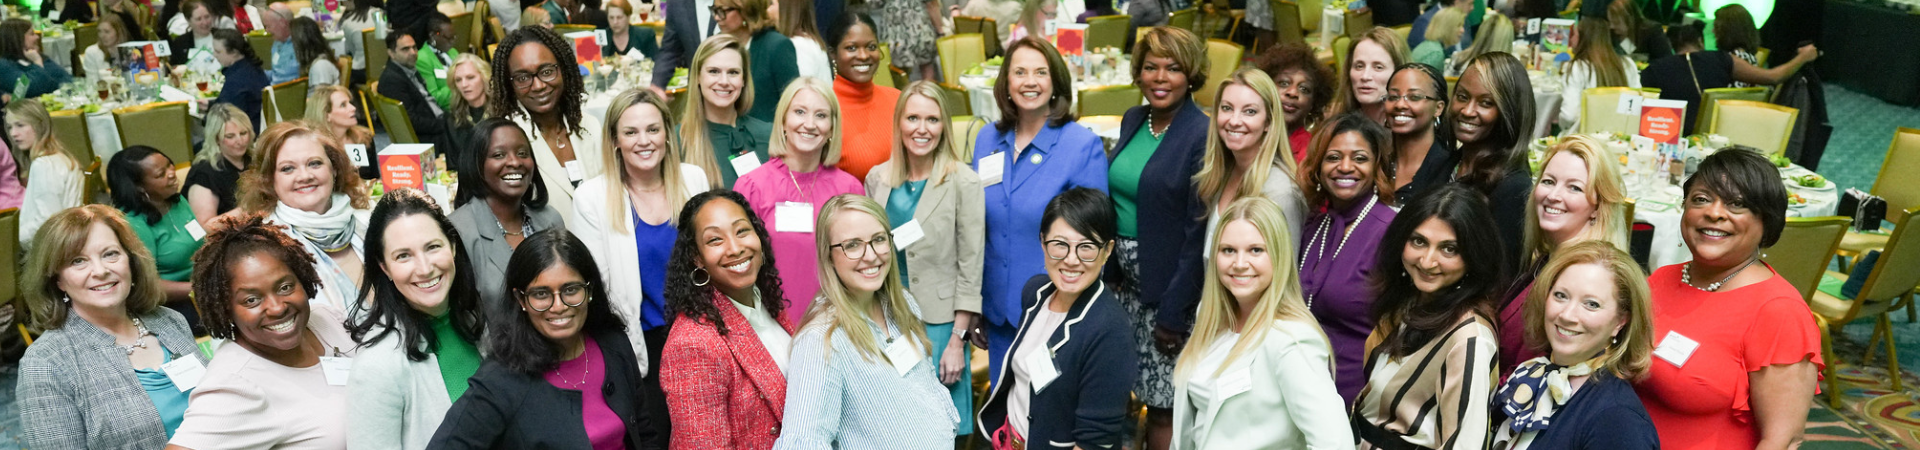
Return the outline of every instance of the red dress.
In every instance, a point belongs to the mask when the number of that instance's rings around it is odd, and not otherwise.
[[[1295,159],[1296,167],[1300,166],[1305,158],[1311,145],[1312,135],[1305,126],[1290,129],[1288,135],[1290,150]]]
[[[1677,334],[1700,344],[1680,367],[1655,353],[1649,376],[1635,387],[1659,434],[1662,447],[1669,450],[1708,449],[1753,449],[1760,438],[1750,402],[1749,373],[1774,365],[1787,365],[1809,359],[1817,368],[1824,366],[1820,353],[1822,339],[1810,311],[1795,288],[1778,275],[1756,284],[1723,292],[1706,292],[1681,283],[1681,264],[1659,268],[1648,280],[1652,292],[1654,340],[1656,349]]]

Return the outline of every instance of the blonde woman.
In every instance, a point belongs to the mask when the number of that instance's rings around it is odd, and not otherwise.
[[[1501,373],[1503,377],[1512,372],[1519,363],[1543,355],[1542,350],[1528,345],[1524,336],[1525,324],[1523,314],[1538,276],[1556,249],[1589,240],[1606,242],[1623,251],[1628,249],[1628,224],[1631,218],[1625,216],[1625,187],[1616,163],[1617,156],[1608,151],[1601,142],[1584,135],[1567,137],[1548,150],[1541,174],[1535,182],[1527,201],[1520,273],[1499,307]]]
[[[704,173],[695,165],[680,162],[676,140],[671,136],[674,125],[666,100],[650,89],[636,89],[624,91],[613,99],[603,135],[603,166],[609,170],[581,184],[570,230],[587,245],[607,282],[613,312],[620,315],[632,342],[647,344],[650,348],[633,349],[643,363],[652,363],[642,374],[655,379],[670,317],[664,295],[668,263],[678,232],[674,219],[690,197],[710,189]]]
[[[1618,53],[1615,48],[1616,39],[1607,20],[1603,18],[1583,17],[1575,25],[1571,40],[1573,60],[1566,65],[1563,71],[1561,102],[1556,121],[1563,129],[1572,130],[1579,123],[1582,101],[1585,90],[1598,87],[1622,87],[1641,88],[1640,73],[1632,60]]]
[[[823,285],[817,307],[807,312],[801,329],[794,337],[788,364],[784,426],[773,448],[777,450],[844,448],[952,448],[958,415],[935,373],[929,342],[917,305],[900,282],[889,223],[883,208],[871,199],[857,193],[837,195],[827,201],[818,220],[814,255],[779,252],[789,258],[813,256],[809,262],[831,270],[821,273],[817,281]]]
[[[472,138],[472,130],[475,125],[486,117],[488,105],[488,87],[491,82],[490,65],[477,55],[470,53],[463,53],[456,57],[450,70],[449,83],[453,91],[449,113],[447,117],[451,129],[455,130],[454,135],[456,142],[464,145]]]
[[[1409,56],[1409,61],[1426,64],[1430,66],[1443,69],[1447,67],[1448,48],[1452,48],[1459,43],[1464,35],[1466,13],[1459,8],[1446,7],[1439,9],[1432,18],[1422,42],[1413,48]]]
[[[936,83],[922,80],[907,85],[895,107],[891,159],[866,173],[866,193],[885,208],[889,221],[901,228],[917,228],[927,238],[899,246],[905,254],[899,267],[902,282],[918,301],[931,340],[941,382],[947,385],[955,406],[962,411],[972,411],[969,352],[964,335],[979,318],[985,229],[984,214],[984,191],[978,176],[957,153],[948,132],[944,95]],[[963,414],[957,431],[962,435],[971,434],[972,416]]]
[[[1391,29],[1383,27],[1374,27],[1352,41],[1347,50],[1346,67],[1335,70],[1339,80],[1331,116],[1357,111],[1362,112],[1376,123],[1385,124],[1387,117],[1386,105],[1387,85],[1396,68],[1408,61],[1409,49],[1404,39]]]
[[[247,168],[251,160],[255,131],[245,112],[230,104],[220,104],[210,107],[205,118],[204,142],[185,179],[182,188],[197,221],[210,231],[221,217],[238,216],[236,190],[241,175]]]
[[[684,122],[679,132],[686,147],[682,159],[701,168],[710,180],[719,180],[715,187],[732,187],[743,173],[738,170],[750,170],[768,161],[767,142],[772,129],[770,123],[746,115],[755,98],[744,42],[729,35],[717,34],[703,42],[695,53],[689,72],[688,100],[680,118]],[[706,140],[683,136],[706,136]]]
[[[1241,198],[1266,197],[1281,208],[1283,222],[1290,236],[1299,236],[1309,210],[1295,177],[1298,164],[1293,157],[1280,91],[1270,77],[1262,70],[1246,67],[1235,71],[1220,87],[1201,169],[1193,178],[1200,198],[1209,200],[1208,244],[1212,242],[1223,211]],[[1204,256],[1211,257],[1212,252],[1203,252]]]
[[[317,86],[308,98],[305,119],[313,128],[328,131],[344,145],[361,145],[366,147],[365,151],[371,151],[374,135],[372,131],[356,122],[357,110],[353,103],[353,98],[348,88],[340,85]]]
[[[1213,228],[1219,241],[1208,250],[1211,256],[1190,343],[1180,355],[1174,373],[1175,386],[1174,429],[1179,430],[1170,447],[1174,449],[1308,448],[1351,448],[1355,445],[1346,422],[1346,406],[1333,381],[1330,343],[1307,307],[1298,282],[1293,236],[1285,233],[1288,225],[1280,207],[1268,198],[1250,197],[1235,201],[1222,214],[1221,223]]]
[[[830,198],[840,194],[865,194],[861,181],[837,167],[841,159],[842,139],[839,105],[830,85],[811,78],[802,78],[789,85],[779,101],[770,148],[771,162],[739,178],[734,188],[745,197],[756,215],[763,218],[773,231],[770,244],[775,254],[784,255],[773,264],[782,276],[791,306],[787,311],[790,319],[799,319],[822,287],[816,274],[824,267],[814,263],[814,242],[818,229],[811,224]]]
[[[31,162],[27,171],[21,175],[25,182],[19,213],[19,243],[21,251],[31,250],[34,233],[53,215],[65,209],[81,205],[85,200],[82,181],[82,164],[53,135],[51,118],[44,106],[35,99],[17,100],[5,106],[5,128],[8,137]]]

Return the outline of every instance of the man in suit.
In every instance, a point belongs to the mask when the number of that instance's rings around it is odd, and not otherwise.
[[[667,0],[667,4],[663,6],[667,14],[665,31],[654,69],[652,85],[659,89],[664,89],[673,76],[675,69],[689,67],[693,55],[701,42],[718,31],[713,21],[711,9],[715,0]]]
[[[415,67],[418,53],[415,35],[406,33],[395,32],[389,34],[386,40],[390,60],[381,77],[377,90],[379,95],[400,101],[406,110],[412,126],[420,142],[434,144],[439,152],[445,153],[453,150],[449,143],[443,109],[433,102]]]

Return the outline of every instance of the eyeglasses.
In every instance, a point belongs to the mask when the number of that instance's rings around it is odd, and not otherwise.
[[[865,257],[870,249],[877,255],[884,257],[892,252],[891,243],[891,237],[889,233],[882,233],[874,236],[871,240],[853,239],[833,245],[829,248],[837,249],[842,256],[850,260],[859,260]]]
[[[1045,240],[1046,255],[1052,260],[1065,260],[1070,250],[1078,260],[1089,263],[1094,262],[1099,256],[1101,245],[1089,241],[1073,244],[1063,240]]]
[[[1429,101],[1442,100],[1442,97],[1419,95],[1421,94],[1409,94],[1405,95],[1389,94],[1383,99],[1387,102],[1397,102],[1403,99],[1412,102],[1417,103]]]
[[[549,63],[538,68],[536,72],[532,73],[522,72],[516,72],[511,75],[511,81],[516,88],[523,88],[529,86],[536,77],[544,83],[551,84],[555,83],[559,80],[560,72],[560,66],[555,63]]]
[[[530,291],[518,289],[513,290],[531,309],[540,312],[546,312],[554,306],[556,297],[555,292],[551,288],[540,287]],[[576,282],[562,285],[558,293],[561,302],[570,308],[579,307],[587,301],[589,284],[585,282]]]
[[[721,17],[725,16],[729,13],[740,10],[741,8],[717,5],[709,7],[709,11],[716,20]]]

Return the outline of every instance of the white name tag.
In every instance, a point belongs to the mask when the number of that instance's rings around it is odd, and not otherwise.
[[[578,160],[569,161],[564,164],[565,169],[570,180],[574,182],[578,182],[583,181],[586,177],[585,169],[582,162]]]
[[[812,203],[796,202],[781,202],[776,205],[775,218],[776,232],[814,233],[814,211]]]
[[[196,387],[198,383],[205,374],[205,368],[198,360],[191,355],[178,355],[179,357],[160,366],[164,373],[180,392],[187,392]]]
[[[978,162],[979,173],[982,184],[984,186],[1000,183],[1005,169],[1005,156],[1001,152],[996,152],[985,157]]]
[[[1661,341],[1654,351],[1654,355],[1672,364],[1676,367],[1683,367],[1692,354],[1699,348],[1699,343],[1674,331],[1669,331]]]
[[[370,165],[371,161],[367,154],[367,147],[363,144],[346,144],[344,148],[349,157],[350,161],[357,167],[366,167]]]
[[[207,233],[201,224],[196,220],[188,220],[184,227],[192,239],[199,241],[203,240]]]
[[[338,386],[343,386],[347,385],[352,364],[352,359],[343,357],[321,357],[320,360],[326,380],[329,385]]]
[[[443,68],[441,69],[435,69],[433,74],[435,78],[443,80],[447,78],[447,70]]]
[[[1022,361],[1030,377],[1029,383],[1035,393],[1043,389],[1061,375],[1055,367],[1051,358],[1051,352],[1043,347],[1032,352]]]
[[[916,219],[912,219],[891,231],[896,248],[904,250],[925,237],[924,232]]]
[[[732,156],[729,161],[737,177],[746,175],[759,167],[762,163],[756,153],[749,152],[744,154]]]
[[[602,29],[594,29],[594,34],[596,45],[600,46],[604,46],[608,45],[607,41],[607,37],[606,30]]]
[[[885,355],[899,375],[905,375],[924,358],[918,347],[910,343],[908,339],[903,336],[897,339],[885,349]]]

